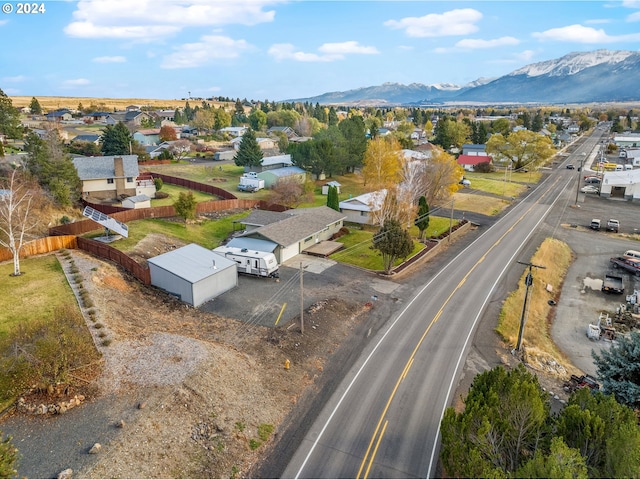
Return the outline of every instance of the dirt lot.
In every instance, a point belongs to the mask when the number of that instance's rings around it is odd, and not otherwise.
[[[372,305],[360,300],[327,296],[314,302],[305,310],[305,333],[301,336],[298,324],[285,322],[275,329],[255,325],[248,327],[243,322],[188,307],[156,289],[141,286],[112,265],[74,250],[72,257],[85,279],[85,285],[95,302],[96,321],[87,320],[96,343],[103,355],[102,374],[88,387],[79,383],[71,393],[87,395],[86,404],[63,415],[40,417],[15,415],[5,420],[0,428],[12,436],[22,455],[18,476],[49,478],[70,467],[76,476],[91,478],[217,478],[246,476],[261,458],[268,443],[278,437],[280,424],[297,403],[322,383],[319,379],[327,360],[369,315]],[[155,236],[136,249],[141,258],[149,251],[154,255],[176,246]],[[97,442],[103,447],[97,455],[91,455],[87,452]],[[47,432],[57,437],[55,442],[46,436]]]

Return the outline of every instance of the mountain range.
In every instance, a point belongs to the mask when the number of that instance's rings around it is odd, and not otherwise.
[[[407,85],[392,83],[360,88],[343,92],[331,92],[309,98],[289,100],[325,104],[374,105],[402,105],[415,106],[431,104],[471,104],[476,103],[509,104],[535,103],[550,104],[640,101],[640,89],[637,82],[640,77],[640,51],[613,51],[601,49],[596,51],[570,53],[557,59],[531,64],[496,79],[481,78],[464,86],[443,83],[428,85],[414,83]]]

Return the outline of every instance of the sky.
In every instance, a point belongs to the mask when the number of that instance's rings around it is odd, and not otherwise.
[[[532,63],[558,58],[569,53],[601,49],[638,51],[640,47],[640,0],[596,1],[429,1],[361,0],[357,1],[229,0],[56,0],[26,3],[0,0],[0,88],[9,96],[48,96],[167,99],[223,97],[277,101],[311,97],[325,93],[379,85],[385,82],[464,85],[479,78],[497,78]]]

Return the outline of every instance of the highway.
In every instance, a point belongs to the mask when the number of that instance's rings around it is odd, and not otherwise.
[[[576,172],[561,165],[527,196],[517,201],[510,211],[432,277],[396,314],[370,343],[321,411],[284,472],[283,478],[429,478],[434,476],[439,454],[439,426],[445,408],[450,405],[476,327],[497,286],[509,269],[524,269],[517,261],[529,261],[518,255],[555,205],[572,203],[576,190]],[[594,134],[573,148],[565,162],[580,166],[600,141],[601,130],[596,130]]]

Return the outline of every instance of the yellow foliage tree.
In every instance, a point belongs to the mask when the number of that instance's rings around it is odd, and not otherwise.
[[[362,171],[365,185],[374,190],[385,188],[398,184],[401,179],[402,165],[401,156],[400,152],[401,148],[398,142],[395,138],[377,138],[368,142],[367,148],[364,157]]]
[[[429,205],[437,205],[446,202],[450,197],[454,193],[460,188],[459,182],[464,174],[464,169],[459,165],[454,157],[440,149],[434,149],[424,173],[425,196]]]

